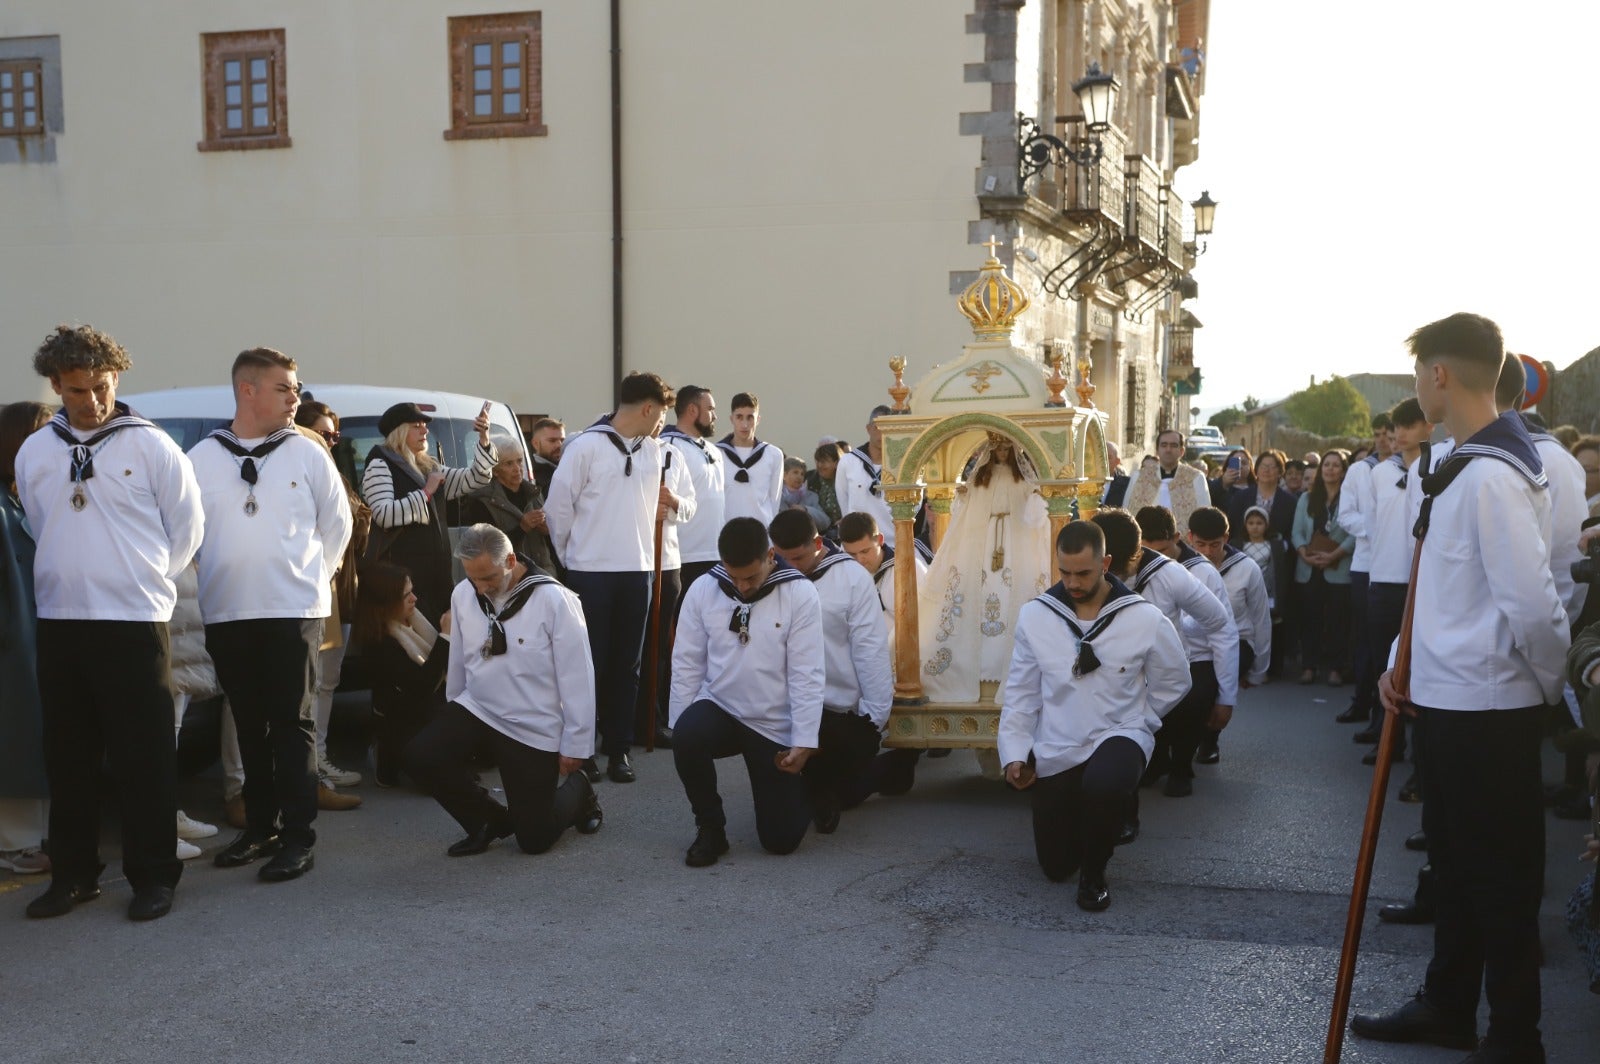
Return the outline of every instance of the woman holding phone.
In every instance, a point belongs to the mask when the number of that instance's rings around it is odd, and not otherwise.
[[[428,426],[432,419],[413,402],[392,405],[380,418],[378,427],[386,439],[368,454],[361,492],[372,511],[373,527],[366,559],[387,561],[407,569],[413,581],[418,610],[434,625],[449,605],[451,590],[451,551],[444,503],[486,486],[492,480],[497,453],[489,438],[489,402],[485,402],[473,424],[479,439],[468,468],[443,467],[428,451]]]
[[[1237,488],[1254,488],[1253,466],[1249,452],[1241,447],[1230,452],[1223,464],[1219,476],[1209,481],[1209,487],[1212,503],[1216,508],[1226,510],[1229,498]]]

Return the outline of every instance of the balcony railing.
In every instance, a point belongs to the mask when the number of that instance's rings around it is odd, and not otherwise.
[[[1125,221],[1126,179],[1123,171],[1127,136],[1113,126],[1098,136],[1104,153],[1098,161],[1088,166],[1071,166],[1064,211],[1072,216],[1106,221],[1120,227]],[[1090,138],[1084,130],[1082,116],[1074,116],[1068,121],[1064,139],[1076,150],[1088,145]]]

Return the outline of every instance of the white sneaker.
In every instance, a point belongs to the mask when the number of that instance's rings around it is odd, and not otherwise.
[[[189,860],[200,856],[202,852],[200,848],[180,838],[177,842],[176,849],[176,855],[179,860]]]
[[[320,779],[330,787],[341,786],[354,786],[360,784],[363,778],[360,772],[339,767],[324,757],[319,757],[317,766]]]
[[[211,837],[218,834],[218,828],[213,825],[195,820],[187,816],[184,811],[178,810],[176,817],[176,823],[177,833],[180,839],[191,840]]]

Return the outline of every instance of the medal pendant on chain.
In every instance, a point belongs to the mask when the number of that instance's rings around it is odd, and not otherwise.
[[[253,493],[248,494],[243,506],[243,512],[248,516],[253,517],[260,511],[255,497]]]
[[[69,501],[72,508],[75,512],[82,512],[85,508],[87,504],[87,497],[81,483],[75,484]]]
[[[481,657],[486,661],[492,657],[493,653],[493,645],[492,640],[486,640],[481,649]]]

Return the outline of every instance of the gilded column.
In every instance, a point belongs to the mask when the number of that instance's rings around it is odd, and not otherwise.
[[[921,664],[918,601],[914,520],[922,495],[921,487],[902,488],[885,486],[884,495],[894,517],[896,543],[903,546],[895,554],[896,667],[895,700],[897,704],[922,704],[925,700],[920,682]]]
[[[1076,493],[1079,517],[1086,520],[1092,518],[1098,511],[1105,489],[1105,484],[1104,480],[1090,479],[1079,483],[1076,487]]]
[[[1040,492],[1046,502],[1051,531],[1051,542],[1050,556],[1053,565],[1055,553],[1054,546],[1061,531],[1072,519],[1072,507],[1075,489],[1073,485],[1060,483],[1046,483],[1040,485]]]
[[[951,504],[955,493],[953,486],[931,486],[925,489],[930,516],[930,535],[933,551],[938,551],[948,527],[951,516]]]

